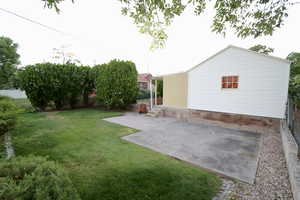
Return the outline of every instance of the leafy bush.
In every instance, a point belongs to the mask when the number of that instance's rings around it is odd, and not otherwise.
[[[138,99],[149,99],[151,95],[150,92],[150,90],[140,88],[139,91],[137,98]],[[163,97],[163,80],[158,80],[157,83],[157,96],[159,97]],[[155,91],[154,90],[152,94],[154,98],[155,95]]]
[[[159,97],[163,97],[163,80],[158,80],[157,83],[157,96]]]
[[[11,129],[15,126],[17,117],[18,109],[15,103],[9,98],[4,96],[0,96],[0,135],[2,135]]]
[[[14,99],[13,101],[17,106],[21,113],[32,113],[37,111],[31,104],[29,100],[26,98],[22,98],[24,99]]]
[[[83,96],[84,104],[87,105],[89,104],[89,95],[95,90],[96,86],[96,72],[94,68],[86,67],[82,67],[82,72],[84,75],[84,81]]]
[[[61,64],[43,63],[44,64],[39,64],[27,66],[25,69],[18,73],[18,77],[21,89],[25,90],[26,94],[30,101],[33,106],[43,110],[53,102],[54,102],[56,109],[60,109],[65,106],[71,106],[73,109],[83,95],[89,96],[88,95],[95,87],[94,79],[91,67],[81,66],[77,66],[74,64],[69,63],[65,64]]]
[[[53,92],[51,88],[53,88],[53,83],[57,87],[59,87],[57,81],[52,79],[53,75],[52,70],[54,66],[54,64],[48,63],[43,63],[45,64],[28,65],[23,71],[18,73],[18,76],[21,89],[25,90],[26,94],[30,101],[33,106],[38,108],[42,110],[44,110],[52,98]]]
[[[137,99],[149,99],[150,97],[150,90],[140,88],[138,94]]]
[[[33,113],[38,111],[30,104],[28,105],[18,105],[18,107],[20,110],[20,112],[25,113]]]
[[[12,99],[9,97],[8,96],[4,96],[0,95],[0,101],[5,100],[11,101]]]
[[[6,161],[0,162],[0,199],[3,200],[17,199],[24,200],[28,199],[33,200],[79,200],[80,198],[77,191],[73,186],[65,171],[61,167],[55,163],[50,161],[42,157],[35,157],[32,156],[28,157],[19,157]]]
[[[287,60],[291,61],[290,75],[289,90],[289,95],[293,100],[298,107],[300,107],[300,53],[296,52],[295,52],[288,54]]]
[[[138,93],[137,78],[137,72],[135,64],[133,62],[127,61],[112,60],[111,62],[98,68],[97,73],[97,96],[100,103],[108,108],[124,108],[130,104],[135,102]]]
[[[84,87],[85,75],[85,69],[84,69],[73,64],[68,64],[67,67],[67,69],[64,73],[67,75],[62,79],[59,81],[64,82],[65,86],[66,87],[64,91],[65,95],[67,94],[66,98],[68,101],[69,104],[73,109],[79,100],[82,95]],[[62,66],[65,68],[66,66]]]

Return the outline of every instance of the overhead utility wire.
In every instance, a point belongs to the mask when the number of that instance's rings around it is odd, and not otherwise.
[[[47,25],[41,23],[37,21],[31,19],[27,17],[25,17],[16,13],[0,7],[0,11],[2,11],[6,13],[10,14],[22,19],[30,22],[43,27],[49,30],[54,31],[63,35],[66,35],[70,37],[75,39],[82,40],[86,41],[86,36],[82,37],[84,36],[77,36],[73,34],[67,33],[60,30]],[[95,43],[100,43],[98,42],[100,41],[96,40],[89,38],[89,39]]]
[[[38,25],[50,30],[54,31],[58,33],[66,35],[71,35],[69,34],[64,32],[50,26],[43,24],[39,22],[26,17],[20,15],[16,13],[5,9],[0,7],[0,10],[4,12],[15,16],[22,19]]]

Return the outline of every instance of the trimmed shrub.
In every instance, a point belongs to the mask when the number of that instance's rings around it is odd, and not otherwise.
[[[2,135],[4,134],[15,126],[17,117],[18,109],[16,105],[10,98],[2,96],[0,96],[0,135]]]
[[[26,98],[27,99],[23,98],[25,99],[14,99],[13,102],[17,105],[18,109],[20,112],[21,113],[32,113],[37,111],[31,104],[29,100]]]
[[[62,79],[60,81],[65,83],[65,87],[64,92],[68,101],[68,104],[72,107],[70,108],[74,108],[75,106],[79,101],[84,89],[85,77],[85,70],[81,67],[79,67],[73,64],[68,64],[67,66],[63,66],[63,67],[67,67],[66,71],[64,73],[67,75]]]
[[[138,94],[137,99],[149,99],[150,97],[150,90],[140,88]]]
[[[107,64],[97,68],[97,97],[99,102],[103,105],[110,109],[113,108],[126,108],[130,104],[135,102],[138,94],[137,77],[137,71],[134,62],[126,61],[113,60]]]
[[[33,113],[38,111],[30,104],[20,104],[22,105],[17,105],[20,110],[21,113]]]
[[[163,80],[158,80],[157,83],[157,96],[159,97],[163,97]]]
[[[30,101],[33,106],[43,110],[53,102],[54,102],[56,109],[60,109],[65,106],[70,106],[73,108],[78,103],[84,93],[87,96],[95,87],[94,78],[91,67],[81,66],[77,66],[74,64],[69,63],[65,64],[61,64],[43,63],[44,64],[39,64],[27,66],[25,69],[18,73],[19,80],[21,89],[25,90],[26,94]]]
[[[82,71],[84,79],[83,97],[83,100],[85,105],[89,105],[89,95],[95,90],[96,86],[96,72],[94,68],[91,68],[87,66],[86,67],[82,67]]]
[[[65,171],[57,164],[42,157],[35,157],[32,156],[28,157],[17,157],[7,161],[0,162],[0,200],[20,199],[24,200],[28,199],[33,200],[79,200],[80,198],[77,191],[73,186],[71,181]]]
[[[0,95],[0,101],[5,100],[12,101],[12,99],[10,97],[6,96],[4,96]]]
[[[54,64],[48,63],[44,63],[42,64],[30,65],[26,67],[23,71],[18,73],[19,81],[21,89],[25,90],[27,96],[33,106],[38,108],[42,110],[46,110],[45,109],[48,104],[52,99],[54,92],[52,89],[54,87],[60,87],[60,84],[57,80],[52,78],[53,76],[53,72]]]

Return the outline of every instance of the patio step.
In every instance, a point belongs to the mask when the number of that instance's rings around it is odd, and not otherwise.
[[[158,113],[150,112],[146,114],[146,116],[151,117],[158,117],[160,115]]]
[[[153,108],[152,111],[148,112],[146,115],[146,116],[153,117],[158,117],[162,115],[162,110],[159,108]]]

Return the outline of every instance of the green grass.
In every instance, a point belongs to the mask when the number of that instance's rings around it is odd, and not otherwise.
[[[141,147],[123,140],[120,137],[136,132],[136,130],[107,122],[101,119],[108,117],[118,116],[122,113],[112,112],[107,112],[96,110],[89,110],[78,110],[58,112],[21,114],[18,126],[13,133],[13,142],[17,155],[27,155],[32,154],[45,156],[62,164],[67,170],[75,186],[79,192],[83,200],[94,200],[98,199],[111,200],[186,200],[208,200],[215,196],[221,183],[220,179],[214,175],[200,169],[150,150]]]

